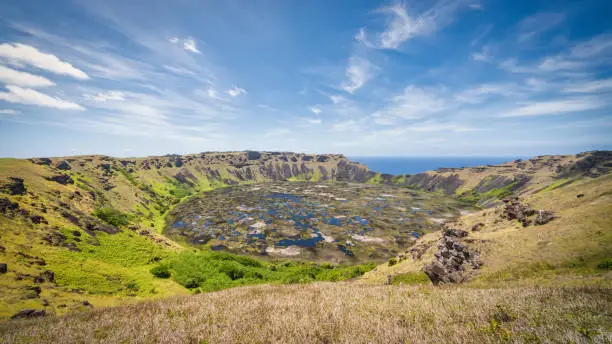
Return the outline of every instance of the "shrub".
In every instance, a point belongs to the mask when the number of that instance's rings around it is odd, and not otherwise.
[[[93,215],[105,222],[116,227],[124,226],[129,223],[129,216],[117,210],[112,208],[107,207],[105,208],[101,208],[94,211]]]
[[[606,270],[612,270],[612,258],[607,259],[597,264],[597,268],[599,269]]]
[[[155,277],[160,278],[169,278],[171,275],[171,273],[168,266],[164,265],[160,265],[153,267],[150,271]]]
[[[399,262],[398,261],[394,256],[392,259],[391,257],[388,261],[388,265],[391,266],[395,265]]]

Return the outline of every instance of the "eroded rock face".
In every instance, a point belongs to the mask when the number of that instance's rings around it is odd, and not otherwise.
[[[453,194],[464,182],[456,173],[449,176],[445,176],[437,174],[431,175],[427,173],[419,173],[419,174],[407,176],[405,178],[404,184],[430,192],[442,190],[447,194]]]
[[[449,228],[442,229],[442,236],[438,243],[438,250],[434,255],[436,260],[425,266],[424,271],[427,274],[434,285],[449,283],[460,283],[468,279],[473,271],[479,269],[482,265],[478,252],[469,248],[465,243],[461,242],[461,238],[467,237],[468,233],[462,230]]]

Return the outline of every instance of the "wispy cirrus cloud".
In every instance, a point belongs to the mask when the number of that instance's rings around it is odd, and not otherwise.
[[[169,40],[168,41],[173,44],[182,46],[183,49],[190,52],[198,54],[202,53],[198,50],[196,40],[192,37],[188,37],[181,39],[177,37],[171,37],[167,39]]]
[[[565,20],[566,16],[565,13],[559,12],[541,12],[530,16],[521,21],[518,26],[518,33],[517,40],[520,42],[524,42],[533,39],[561,24]]]
[[[373,114],[373,118],[377,124],[388,125],[395,124],[397,119],[416,119],[448,109],[450,105],[440,93],[432,90],[427,90],[413,85],[409,85],[404,89],[402,94],[393,97],[391,104]]]
[[[557,115],[572,113],[596,109],[600,108],[607,105],[599,99],[593,98],[579,98],[577,99],[566,99],[538,102],[518,107],[499,115],[499,117],[527,117],[534,116]]]
[[[442,0],[435,3],[434,6],[416,15],[412,15],[408,13],[409,10],[405,4],[397,4],[387,7],[380,8],[377,13],[386,14],[388,22],[385,30],[379,33],[374,33],[371,39],[365,29],[361,29],[355,37],[358,41],[369,47],[374,47],[382,49],[397,49],[404,43],[413,37],[430,35],[448,25],[452,22],[457,11],[463,7],[467,8],[471,5],[476,4],[476,1],[454,0]]]
[[[346,75],[348,80],[342,84],[341,88],[345,91],[349,93],[353,93],[357,90],[362,87],[378,73],[378,67],[363,57],[353,56],[349,59],[349,63],[346,70]]]

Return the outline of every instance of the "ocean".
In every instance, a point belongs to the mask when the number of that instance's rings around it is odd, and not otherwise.
[[[525,157],[372,157],[374,156],[362,157],[354,156],[348,158],[353,161],[356,161],[368,166],[372,171],[397,175],[398,174],[415,174],[440,168],[453,168],[483,166],[489,164],[493,165]]]

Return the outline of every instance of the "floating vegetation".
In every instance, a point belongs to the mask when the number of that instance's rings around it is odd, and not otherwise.
[[[166,233],[177,238],[183,237],[194,245],[208,245],[215,250],[225,250],[236,253],[287,256],[326,261],[384,260],[409,246],[424,233],[440,228],[441,219],[451,219],[460,215],[461,205],[451,198],[390,186],[359,184],[319,184],[295,182],[281,182],[272,184],[246,185],[214,190],[189,199],[175,208],[170,214]]]

